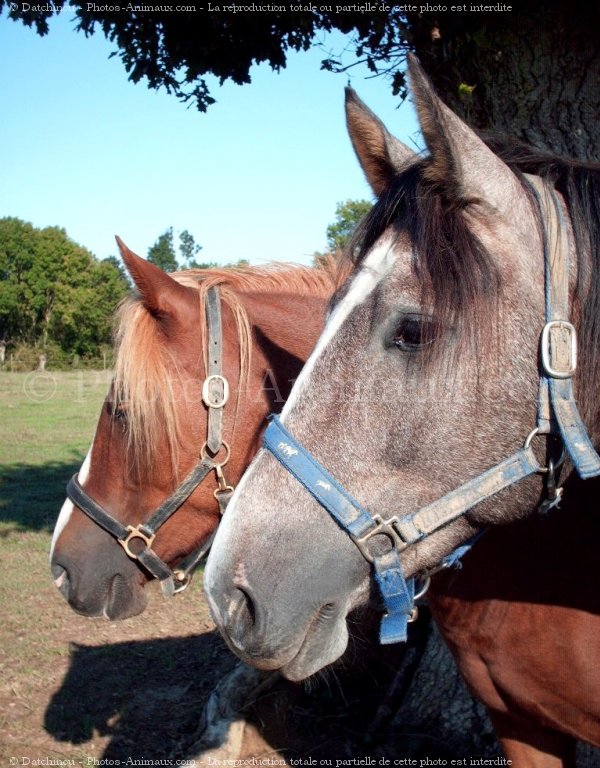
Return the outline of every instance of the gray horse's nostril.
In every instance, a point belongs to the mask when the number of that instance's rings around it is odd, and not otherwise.
[[[240,640],[243,636],[254,628],[256,623],[256,610],[254,602],[250,593],[246,588],[241,588],[237,587],[233,591],[229,605],[226,626],[229,634],[232,640]]]

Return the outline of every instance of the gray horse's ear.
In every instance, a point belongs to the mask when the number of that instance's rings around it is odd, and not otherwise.
[[[509,201],[518,189],[518,182],[506,164],[489,149],[476,133],[441,101],[415,55],[408,54],[408,71],[412,94],[422,131],[432,160],[425,170],[426,176],[446,190],[450,197],[457,197],[463,200],[484,200],[500,210],[507,207]]]
[[[349,135],[360,164],[371,187],[377,196],[383,192],[400,170],[415,159],[416,153],[390,134],[380,119],[365,105],[352,88],[348,87],[346,91],[346,118]]]
[[[157,266],[140,257],[128,248],[118,235],[116,241],[126,267],[140,295],[142,302],[148,311],[160,320],[166,320],[181,319],[186,310],[197,308],[197,295],[192,289],[180,284]]]

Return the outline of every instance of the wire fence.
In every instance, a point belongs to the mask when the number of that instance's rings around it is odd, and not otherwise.
[[[112,349],[108,348],[93,356],[87,356],[64,352],[59,349],[37,349],[30,347],[20,347],[4,349],[0,345],[0,371],[23,372],[54,370],[107,370],[113,368],[114,358]]]

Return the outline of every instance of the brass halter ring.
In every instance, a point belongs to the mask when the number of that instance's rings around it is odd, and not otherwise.
[[[210,455],[208,448],[208,444],[206,441],[203,445],[200,452],[200,457],[202,461],[208,459],[214,461],[217,467],[223,468],[228,463],[231,455],[231,450],[230,446],[226,441],[222,441],[217,453],[213,456]],[[222,449],[225,449],[225,458],[221,461],[216,461],[216,457],[220,453]]]
[[[193,573],[187,573],[180,569],[175,569],[173,572],[173,576],[175,581],[174,594],[176,594],[185,591],[191,582]]]

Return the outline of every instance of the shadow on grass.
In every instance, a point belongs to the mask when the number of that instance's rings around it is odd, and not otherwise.
[[[60,462],[50,462],[43,465],[34,466],[25,464],[13,464],[8,467],[0,467],[0,522],[9,523],[9,529],[1,530],[0,535],[6,536],[10,529],[20,531],[52,531],[63,503],[66,497],[65,490],[67,481],[81,466],[82,458],[78,452],[74,451],[72,461]]]
[[[57,740],[84,747],[99,736],[110,738],[101,756],[104,764],[139,765],[171,758],[197,760],[196,765],[207,764],[199,759],[197,740],[205,703],[215,687],[237,663],[215,631],[197,636],[124,642],[95,647],[72,644],[70,666],[60,689],[52,697],[45,714],[45,730]],[[456,757],[437,734],[403,725],[401,735],[386,729],[399,708],[414,673],[414,664],[403,646],[380,648],[374,643],[362,644],[354,650],[361,653],[341,667],[313,679],[309,686],[290,683],[282,679],[266,689],[243,715],[248,727],[244,739],[243,756],[280,756],[289,760],[313,758],[315,765],[335,765],[334,759],[355,756]],[[409,676],[399,690],[389,686],[401,668]],[[420,626],[421,642],[428,637],[429,620]]]
[[[196,636],[123,642],[96,647],[72,644],[69,669],[60,688],[51,699],[45,713],[45,730],[57,740],[85,747],[97,735],[110,738],[101,759],[123,765],[169,758],[197,758],[197,736],[206,702],[215,687],[235,665],[236,661],[215,631]],[[343,754],[349,747],[361,753],[371,752],[374,746],[362,744],[364,724],[372,718],[386,690],[385,680],[389,681],[392,667],[386,665],[384,674],[380,665],[356,672],[349,669],[314,681],[310,688],[281,680],[267,690],[245,714],[245,719],[260,737],[252,737],[260,753],[278,748],[287,757],[311,756],[332,758]]]
[[[112,737],[103,754],[103,759],[122,760],[167,758],[177,752],[180,757],[186,757],[185,739],[191,743],[199,724],[204,705],[213,688],[236,662],[216,632],[196,636],[123,642],[96,647],[72,644],[70,666],[61,687],[50,700],[45,715],[45,730],[58,741],[81,745],[94,740],[94,734]]]

